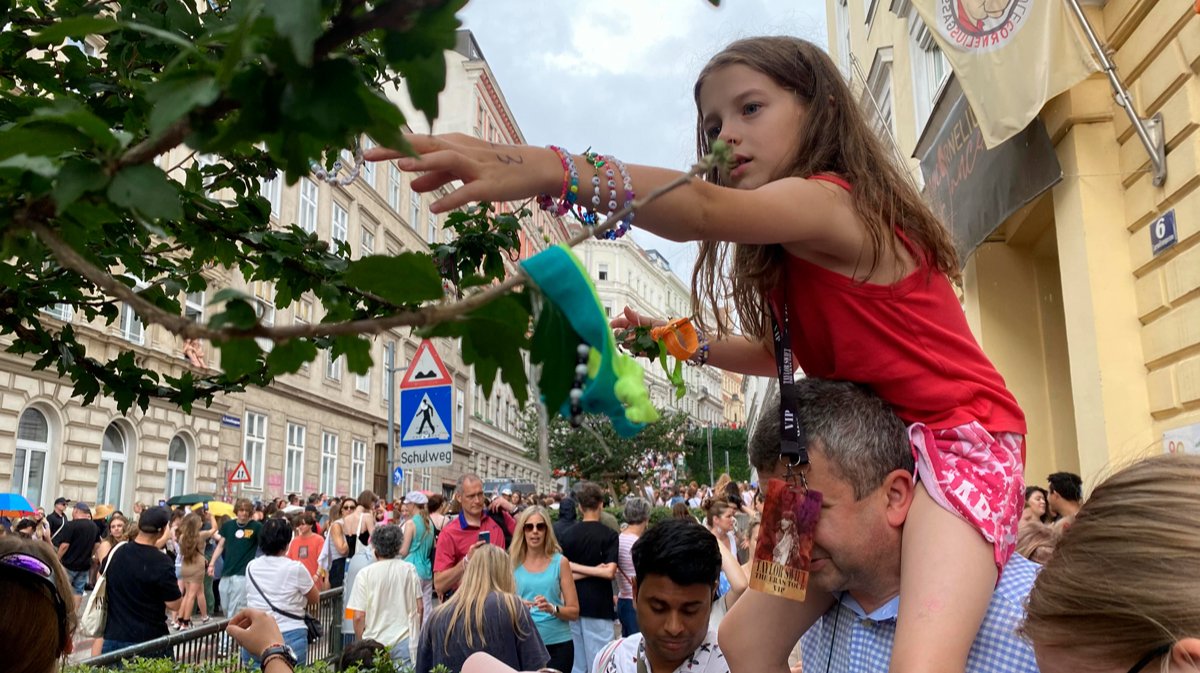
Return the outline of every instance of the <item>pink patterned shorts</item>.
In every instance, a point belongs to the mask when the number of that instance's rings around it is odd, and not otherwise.
[[[919,423],[909,426],[908,433],[913,449],[919,479],[935,502],[972,525],[993,547],[997,572],[1001,572],[1015,548],[1018,525],[1024,502],[1023,459],[1024,437],[1017,433],[1003,432],[992,435],[976,421],[947,429],[931,429]]]

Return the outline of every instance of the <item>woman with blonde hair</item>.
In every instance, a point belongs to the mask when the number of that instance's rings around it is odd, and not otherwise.
[[[432,562],[434,547],[434,535],[433,524],[426,508],[429,500],[427,496],[418,491],[413,491],[406,496],[401,507],[404,519],[402,526],[403,540],[399,553],[402,558],[414,566],[421,581],[423,613],[423,625],[432,614],[433,577]]]
[[[468,655],[483,649],[516,670],[536,670],[546,666],[549,656],[527,608],[517,595],[512,566],[508,553],[500,547],[484,542],[477,542],[468,554],[465,573],[459,587],[448,601],[437,608],[421,634],[415,672],[428,673],[436,666],[443,665],[454,671],[461,670]]]
[[[574,660],[574,648],[569,622],[578,619],[580,615],[579,603],[569,561],[564,556],[553,530],[548,512],[540,506],[532,506],[523,511],[517,521],[509,553],[512,561],[517,593],[530,611],[533,621],[550,657],[549,668],[561,671],[571,671]]]
[[[1038,577],[1029,598],[1023,631],[1032,643],[1042,673],[1064,673],[1069,671],[1166,672],[1200,671],[1200,569],[1200,535],[1196,534],[1200,513],[1200,456],[1175,454],[1150,457],[1117,472],[1094,489]]]

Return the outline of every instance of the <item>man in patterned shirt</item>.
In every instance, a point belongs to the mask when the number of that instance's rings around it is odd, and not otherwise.
[[[796,382],[798,416],[808,436],[810,464],[805,477],[810,488],[823,494],[821,518],[816,529],[809,580],[811,585],[834,594],[838,601],[803,635],[795,624],[762,624],[758,616],[741,612],[741,602],[726,616],[721,629],[722,641],[738,642],[739,629],[773,629],[781,651],[770,655],[782,662],[799,637],[805,673],[853,673],[888,670],[895,634],[900,594],[901,546],[905,522],[916,488],[913,457],[905,427],[886,404],[860,385],[807,378]],[[966,673],[1038,673],[1032,647],[1016,633],[1024,617],[1024,605],[1040,566],[1014,554],[995,588],[987,612],[968,657]],[[748,446],[750,460],[763,480],[784,475],[779,458],[779,397],[766,401]],[[954,595],[945,595],[946,602],[955,601]]]
[[[668,519],[652,527],[633,544],[632,553],[635,576],[633,584],[634,603],[641,632],[611,643],[598,654],[591,669],[592,673],[729,673],[729,669],[717,643],[716,633],[707,628],[721,566],[721,557],[715,536],[701,525],[689,519]]]

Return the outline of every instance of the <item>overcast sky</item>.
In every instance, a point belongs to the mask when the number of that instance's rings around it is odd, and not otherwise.
[[[691,93],[695,78],[707,59],[732,40],[758,35],[789,34],[827,45],[825,0],[725,0],[715,9],[705,0],[472,0],[459,16],[472,31],[528,143],[536,145],[558,144],[578,153],[589,147],[631,163],[686,169],[694,160],[695,111]],[[645,248],[656,248],[669,260],[674,271],[689,283],[696,245],[669,242],[638,229],[635,220],[634,239]]]

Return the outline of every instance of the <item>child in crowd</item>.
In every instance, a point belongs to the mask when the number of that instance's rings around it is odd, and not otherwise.
[[[741,373],[774,376],[779,370],[771,330],[776,322],[797,366],[810,376],[853,381],[871,386],[907,422],[921,483],[904,528],[900,613],[890,670],[900,673],[961,673],[1001,571],[1013,551],[1023,500],[1024,414],[972,335],[951,283],[960,270],[952,240],[876,135],[837,67],[820,47],[790,36],[737,40],[706,64],[695,86],[698,155],[706,155],[717,140],[731,147],[734,167],[727,173],[716,169],[640,207],[633,223],[670,240],[701,242],[692,285],[698,323],[710,333],[694,360]],[[511,201],[542,195],[538,202],[556,214],[584,208],[604,215],[679,178],[679,172],[625,164],[597,154],[573,155],[558,147],[500,146],[463,135],[407,137],[420,158],[378,148],[366,153],[369,160],[396,159],[401,170],[422,172],[411,187],[425,193],[460,181],[462,186],[434,201],[430,210],[440,214],[477,201]],[[798,603],[750,590],[721,626],[721,643],[733,669],[782,672],[793,643],[835,600],[811,587],[807,602]],[[627,310],[613,327],[662,323]],[[745,334],[731,334],[731,307]],[[703,308],[716,318],[706,325]]]

